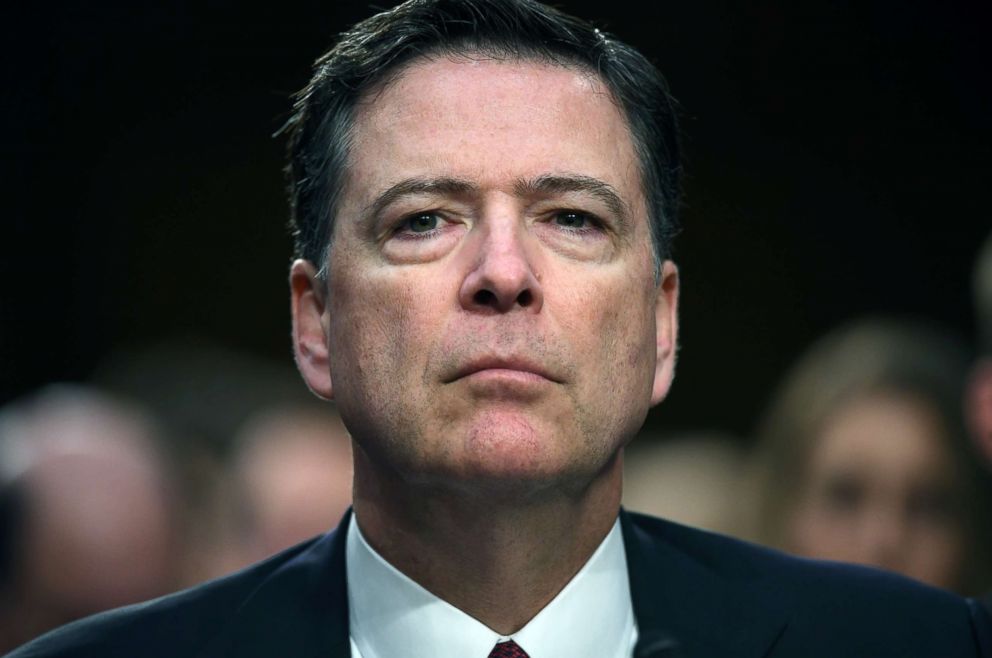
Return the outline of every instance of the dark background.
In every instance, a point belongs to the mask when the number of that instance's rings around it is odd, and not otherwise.
[[[813,338],[844,320],[870,312],[933,317],[970,337],[973,319],[968,288],[972,260],[991,226],[986,198],[990,169],[989,9],[987,3],[756,0],[644,3],[617,0],[609,3],[568,2],[564,8],[596,21],[648,53],[665,73],[684,110],[687,174],[684,231],[675,247],[683,278],[681,363],[671,398],[652,414],[652,425],[668,429],[713,428],[747,433],[781,372]],[[366,2],[287,1],[258,6],[226,0],[215,2],[52,4],[4,11],[2,33],[3,229],[0,235],[0,403],[52,381],[85,379],[113,353],[166,339],[205,341],[290,362],[287,272],[290,250],[281,172],[283,141],[271,137],[288,115],[288,95],[307,81],[311,62],[342,28],[370,13]]]

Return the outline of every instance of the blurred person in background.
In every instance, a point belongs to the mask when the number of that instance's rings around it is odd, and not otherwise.
[[[623,501],[625,508],[664,518],[694,527],[734,535],[739,534],[741,490],[745,480],[741,476],[745,460],[739,441],[716,432],[700,432],[670,437],[638,437],[629,450],[624,463],[624,480]]]
[[[758,434],[758,540],[803,556],[859,563],[899,572],[926,583],[967,594],[985,591],[990,581],[989,487],[970,450],[962,417],[962,399],[968,354],[953,338],[928,325],[890,320],[863,320],[841,328],[818,341],[790,371],[773,400]]]
[[[0,487],[3,511],[3,591],[0,602],[0,652],[6,651],[51,628],[97,612],[167,593],[176,588],[180,557],[175,500],[167,465],[158,447],[156,426],[144,412],[92,389],[61,385],[47,388],[0,411]]]
[[[241,568],[325,532],[336,525],[351,504],[352,460],[350,439],[339,416],[325,406],[312,405],[269,408],[250,419],[235,438],[231,467],[230,505],[236,509],[238,522],[231,540],[228,567]]]
[[[350,502],[350,452],[343,456],[349,470],[342,474],[338,452],[342,440],[337,432],[341,425],[338,415],[316,402],[291,365],[275,362],[206,341],[171,340],[116,352],[97,369],[94,378],[106,389],[131,396],[153,412],[167,430],[181,488],[186,546],[183,562],[182,585],[189,586],[227,574],[247,564],[335,526],[347,504],[340,502],[345,495]],[[289,512],[284,506],[293,497],[301,505]],[[301,500],[307,491],[313,496],[305,506]],[[277,521],[273,507],[283,506]]]
[[[970,430],[977,449],[987,466],[992,467],[992,233],[986,239],[975,262],[973,281],[973,294],[977,333],[976,343],[979,353],[971,370],[967,395],[967,412]]]
[[[976,344],[978,354],[973,364],[969,375],[966,408],[969,429],[979,458],[984,464],[987,472],[992,469],[992,233],[990,233],[981,248],[975,262],[972,286],[977,335]],[[984,604],[992,610],[992,590],[983,596]]]

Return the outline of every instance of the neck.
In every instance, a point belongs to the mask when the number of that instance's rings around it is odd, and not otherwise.
[[[429,591],[505,636],[518,631],[557,595],[587,561],[613,526],[619,509],[622,484],[622,450],[582,489],[547,488],[532,496],[494,496],[492,490],[478,493],[412,484],[380,469],[356,444],[354,510],[364,537],[388,562]]]

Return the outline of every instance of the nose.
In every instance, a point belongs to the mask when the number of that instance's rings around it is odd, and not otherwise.
[[[502,224],[489,227],[482,236],[471,268],[463,280],[459,293],[459,299],[463,308],[477,312],[506,313],[516,309],[523,309],[533,312],[539,312],[543,304],[543,294],[542,287],[520,228],[516,222],[503,222]]]

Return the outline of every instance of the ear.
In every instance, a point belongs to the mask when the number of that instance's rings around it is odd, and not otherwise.
[[[305,260],[297,260],[292,263],[290,275],[293,347],[296,362],[300,372],[310,389],[318,396],[329,400],[333,398],[333,389],[329,361],[328,329],[329,315],[325,285],[316,275],[316,270],[313,264]]]
[[[656,341],[657,349],[655,375],[651,399],[652,406],[662,401],[668,394],[674,375],[677,351],[679,279],[678,270],[674,263],[670,260],[663,263],[658,286],[655,311],[656,317]]]

